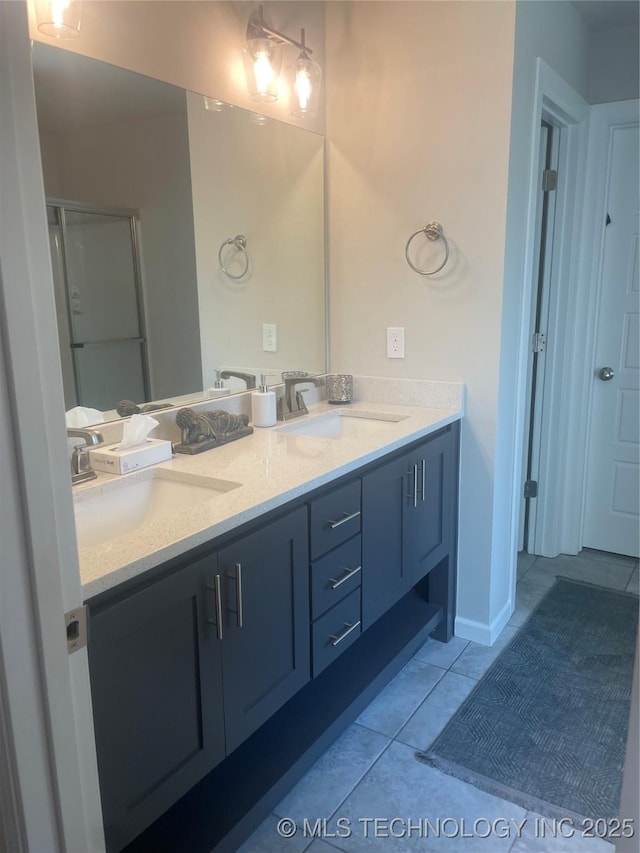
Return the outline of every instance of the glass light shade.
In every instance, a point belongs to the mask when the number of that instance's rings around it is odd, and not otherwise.
[[[35,0],[36,21],[38,30],[46,35],[60,39],[78,37],[80,30],[82,11],[82,0]]]
[[[319,104],[322,73],[320,65],[310,59],[304,50],[294,64],[294,78],[292,107],[291,112],[296,117],[313,116],[317,113]]]
[[[282,45],[268,38],[255,38],[248,41],[244,52],[245,70],[249,95],[250,100],[265,102],[274,101],[278,99],[278,87],[282,58]]]

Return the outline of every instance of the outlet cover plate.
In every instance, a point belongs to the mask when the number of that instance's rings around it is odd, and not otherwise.
[[[405,358],[405,332],[404,327],[387,327],[387,358]]]
[[[263,352],[277,352],[277,325],[264,323],[262,326],[263,346]]]

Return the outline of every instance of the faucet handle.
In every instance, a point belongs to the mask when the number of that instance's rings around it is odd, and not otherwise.
[[[71,460],[72,474],[81,474],[91,469],[89,453],[89,449],[90,445],[77,443],[73,448]]]

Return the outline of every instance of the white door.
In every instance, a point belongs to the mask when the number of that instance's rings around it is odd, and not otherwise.
[[[639,516],[640,492],[639,380],[640,368],[639,303],[640,290],[639,275],[639,136],[638,125],[612,127],[610,136],[606,220],[600,279],[600,293],[597,323],[590,436],[588,454],[583,546],[633,556],[638,556],[640,536]]]

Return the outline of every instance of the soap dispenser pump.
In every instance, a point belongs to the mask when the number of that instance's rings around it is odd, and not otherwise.
[[[260,385],[258,390],[252,393],[251,398],[252,422],[255,427],[270,427],[276,425],[276,395],[274,391],[270,391],[267,385],[267,374],[263,373],[260,376]]]

